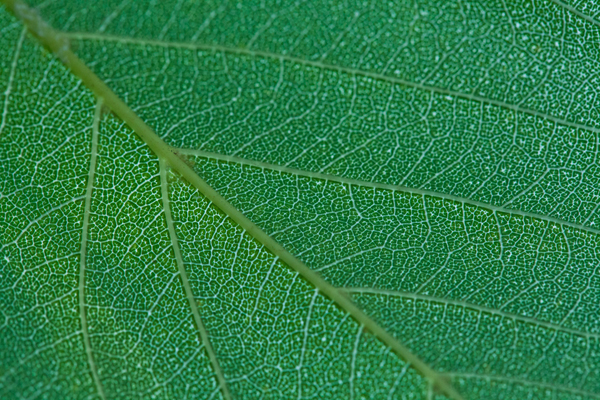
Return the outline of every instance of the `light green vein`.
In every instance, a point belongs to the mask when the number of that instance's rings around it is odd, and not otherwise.
[[[63,203],[48,210],[31,221],[24,227],[13,241],[0,245],[0,250],[1,250],[13,244],[17,244],[21,237],[35,224],[39,222],[50,215],[54,212],[60,210],[65,207],[71,204],[85,199],[85,196],[78,196],[67,200]]]
[[[81,323],[84,346],[94,383],[101,399],[105,400],[106,398],[103,387],[96,366],[92,350],[87,321],[87,315],[85,299],[85,280],[88,233],[90,212],[97,160],[98,148],[98,137],[99,125],[102,113],[103,103],[102,98],[98,98],[93,119],[91,154],[89,172],[86,193],[80,252],[80,263],[78,296],[79,304],[79,312]]]
[[[353,347],[350,368],[349,386],[350,388],[350,400],[354,400],[354,384],[356,365],[356,361],[358,353],[358,349],[362,335],[363,331],[363,327],[362,326],[358,328]],[[431,384],[431,382],[428,383]]]
[[[577,389],[555,384],[536,381],[531,381],[526,379],[506,377],[501,377],[483,374],[459,373],[449,373],[448,376],[454,379],[475,379],[491,381],[504,382],[516,384],[524,386],[534,386],[538,388],[547,389],[579,395],[588,398],[600,399],[600,394],[587,391],[581,389]]]
[[[457,196],[423,189],[411,188],[399,185],[370,182],[328,174],[291,168],[289,167],[232,156],[225,155],[199,150],[178,148],[176,151],[180,154],[200,157],[255,167],[262,169],[274,171],[323,180],[327,182],[335,182],[343,184],[395,191],[406,193],[433,197],[475,206],[498,213],[502,213],[537,219],[569,227],[594,234],[600,234],[600,230],[583,225],[563,220],[559,218],[494,205]]]
[[[7,84],[4,95],[4,100],[2,116],[2,120],[0,123],[0,136],[1,136],[6,124],[6,122],[8,115],[8,108],[10,96],[19,58],[22,46],[25,36],[27,30],[24,26],[21,33],[19,38],[14,52],[14,56],[12,61]]]
[[[309,66],[320,69],[336,71],[356,76],[361,76],[443,95],[447,95],[486,104],[490,104],[495,106],[545,119],[560,125],[581,129],[600,134],[600,128],[593,127],[564,119],[543,112],[498,100],[490,99],[476,95],[410,81],[374,72],[365,71],[353,68],[324,63],[320,61],[312,61],[292,56],[261,51],[215,45],[165,41],[131,38],[100,34],[80,32],[64,33],[67,38],[78,40],[90,40],[148,46],[172,48],[182,48],[194,50],[214,51],[251,57],[260,57],[274,59]]]
[[[560,331],[582,337],[594,339],[600,339],[600,333],[593,333],[582,331],[577,329],[569,328],[554,323],[543,321],[533,317],[528,317],[516,314],[471,303],[467,301],[447,299],[434,296],[418,294],[409,292],[370,288],[348,288],[341,289],[350,294],[357,294],[380,295],[406,298],[414,300],[421,300],[429,302],[437,303],[470,309],[482,313],[486,313],[503,317],[519,322],[528,323],[556,331]]]
[[[434,400],[434,388],[432,384],[430,382],[427,387],[427,395],[426,399],[429,400]]]
[[[552,2],[572,13],[589,22],[595,25],[600,26],[600,22],[594,18],[590,16],[585,14],[574,7],[563,2],[564,1],[558,0],[549,0]]]
[[[171,148],[79,58],[69,49],[68,40],[44,22],[38,14],[19,0],[1,0],[11,12],[21,19],[42,44],[48,48],[98,97],[103,98],[106,105],[118,116],[130,126],[158,157],[163,159],[218,208],[276,256],[349,314],[358,322],[428,379],[434,382],[441,392],[456,400],[463,398],[451,384],[414,354],[381,326],[366,314],[342,292],[324,280],[321,276],[295,257],[245,216],[202,179],[190,166],[176,154],[176,150]]]
[[[208,333],[202,321],[196,300],[193,294],[185,268],[172,218],[170,207],[170,202],[168,192],[167,167],[161,158],[159,161],[160,167],[161,191],[163,206],[168,229],[176,260],[180,277],[197,329],[198,329],[201,341],[204,346],[216,376],[224,398],[228,400],[232,399],[227,383],[209,338]]]

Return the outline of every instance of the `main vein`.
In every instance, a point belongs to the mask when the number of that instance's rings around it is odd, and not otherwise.
[[[490,104],[498,107],[530,115],[548,120],[560,125],[585,130],[596,133],[600,133],[600,128],[594,127],[560,118],[547,113],[498,100],[488,98],[475,94],[462,92],[450,89],[415,82],[375,72],[366,71],[355,68],[326,63],[321,61],[312,61],[292,56],[244,48],[182,42],[174,42],[124,37],[94,33],[75,32],[63,34],[71,39],[106,41],[140,45],[157,46],[171,48],[183,48],[195,50],[215,51],[225,53],[242,55],[250,57],[260,57],[281,60],[322,69],[336,71],[356,76],[361,76],[387,82],[442,95],[446,95],[486,104]]]
[[[90,164],[86,193],[80,252],[80,266],[78,298],[79,298],[79,312],[81,323],[84,346],[93,379],[99,395],[102,400],[106,399],[103,387],[96,366],[90,340],[87,322],[85,295],[85,283],[86,261],[89,220],[96,166],[97,162],[98,146],[98,133],[103,104],[102,98],[99,97],[97,103],[93,119],[92,132],[92,140]]]
[[[25,23],[29,30],[67,66],[98,97],[104,99],[104,103],[118,116],[130,126],[158,157],[164,160],[224,213],[286,264],[347,312],[358,322],[428,379],[434,382],[440,391],[453,399],[458,400],[463,398],[449,381],[445,379],[414,354],[381,326],[366,314],[340,290],[327,282],[316,272],[312,270],[246,217],[209,185],[189,166],[177,155],[175,150],[169,146],[80,59],[71,51],[67,39],[44,22],[37,13],[19,0],[0,0],[19,18]]]
[[[227,383],[209,338],[208,333],[202,321],[198,308],[197,303],[192,291],[182,257],[176,232],[174,226],[170,208],[170,202],[168,193],[167,172],[167,167],[162,159],[159,161],[160,167],[161,191],[165,217],[177,264],[178,270],[187,299],[190,306],[195,323],[200,335],[201,341],[205,347],[210,361],[215,373],[224,398],[228,400],[232,399]]]
[[[183,155],[188,155],[251,166],[263,169],[275,171],[333,182],[350,185],[395,191],[439,198],[447,200],[475,206],[498,213],[502,213],[537,219],[570,227],[583,231],[595,234],[600,234],[600,229],[593,228],[588,226],[571,222],[558,218],[495,205],[457,196],[424,189],[410,188],[405,186],[365,181],[329,174],[297,169],[279,165],[243,158],[215,153],[201,150],[178,148],[176,151]]]

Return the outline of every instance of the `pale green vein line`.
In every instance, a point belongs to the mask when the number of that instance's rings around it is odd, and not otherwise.
[[[8,9],[21,19],[42,44],[48,48],[98,97],[103,98],[106,105],[118,116],[130,126],[158,157],[163,159],[186,180],[218,208],[276,256],[344,310],[375,336],[411,365],[425,377],[437,383],[440,392],[453,399],[462,399],[462,397],[451,384],[414,354],[381,326],[366,314],[341,291],[326,281],[318,274],[290,253],[231,204],[209,185],[183,160],[177,155],[175,150],[170,147],[80,59],[70,50],[67,40],[43,21],[39,15],[19,0],[1,0]]]
[[[486,98],[475,94],[465,93],[449,89],[414,82],[374,72],[364,71],[359,69],[324,63],[320,61],[312,61],[292,56],[260,51],[216,45],[200,44],[181,42],[174,42],[144,39],[131,38],[109,35],[80,32],[64,33],[67,38],[78,40],[90,40],[159,47],[212,51],[242,55],[250,57],[260,57],[280,60],[326,70],[331,70],[357,76],[361,76],[443,95],[447,95],[482,103],[488,104],[545,119],[560,125],[581,129],[600,134],[600,128],[593,127],[550,115],[546,113],[497,100]]]
[[[358,349],[363,331],[363,327],[361,325],[358,329],[355,339],[353,348],[352,353],[350,369],[349,387],[350,389],[350,400],[354,400],[354,384],[356,365],[356,361],[358,353]]]
[[[182,257],[176,232],[174,226],[170,208],[170,202],[168,193],[167,172],[167,168],[163,160],[159,158],[162,199],[165,217],[176,260],[181,281],[192,312],[193,317],[200,336],[201,341],[205,348],[214,371],[223,396],[227,400],[231,400],[232,398],[222,370],[220,366],[214,350],[210,341],[208,333],[202,321],[195,297],[192,291]]]
[[[309,332],[310,330],[311,318],[314,307],[315,302],[319,295],[319,291],[320,290],[316,289],[311,299],[308,309],[307,318],[306,316],[303,332],[303,337],[299,360],[297,368],[298,389],[297,390],[297,400],[301,400],[303,397],[303,376],[302,370],[304,365],[304,360],[307,348],[307,342],[310,335]]]
[[[87,321],[87,315],[85,297],[85,283],[86,261],[89,221],[96,167],[98,150],[98,134],[103,104],[102,98],[98,98],[93,119],[91,153],[89,172],[86,193],[80,253],[79,289],[78,293],[79,307],[79,313],[81,322],[83,339],[85,350],[93,379],[99,395],[101,399],[105,400],[106,398],[96,365],[92,350]]]
[[[0,388],[5,389],[9,389],[4,393],[16,393],[23,388],[19,386],[23,383],[19,378],[7,379],[8,378],[14,376],[18,369],[23,367],[27,368],[29,360],[39,357],[45,351],[49,349],[54,349],[58,348],[60,344],[68,342],[78,336],[78,332],[72,332],[68,334],[46,344],[36,347],[35,350],[25,357],[19,360],[17,364],[12,367],[11,369],[2,371],[3,372],[0,376]]]
[[[8,109],[9,101],[13,83],[17,68],[18,61],[25,36],[27,29],[23,27],[22,31],[17,43],[13,59],[11,63],[11,67],[8,79],[7,86],[5,90],[4,97],[4,102],[2,116],[2,120],[0,124],[0,138],[5,127],[8,114]]]
[[[399,373],[398,372],[397,378],[390,389],[388,393],[387,400],[397,400],[399,396],[395,395],[397,389],[399,389],[399,392],[402,393],[404,392],[404,388],[398,386],[406,374],[410,364],[406,364]],[[429,379],[428,384],[432,383]]]
[[[50,209],[45,212],[29,222],[24,228],[22,228],[20,232],[15,239],[10,242],[1,245],[0,250],[1,250],[10,245],[18,243],[20,239],[27,231],[29,229],[35,224],[39,222],[50,215],[54,212],[60,210],[65,207],[71,204],[85,199],[85,196],[78,196],[70,199],[61,204]]]
[[[473,310],[482,313],[487,313],[492,315],[496,315],[514,320],[539,326],[552,330],[568,333],[582,337],[594,339],[600,339],[600,334],[587,332],[576,329],[565,327],[554,323],[543,321],[533,317],[528,317],[475,304],[465,301],[442,298],[434,296],[418,294],[409,292],[370,288],[348,288],[340,288],[350,294],[357,294],[380,295],[406,298],[414,300],[420,300],[454,306]]]
[[[564,1],[558,0],[549,0],[554,3],[585,20],[595,25],[596,25],[600,26],[600,22],[594,18],[590,16],[585,14],[574,7],[563,2]]]
[[[428,382],[427,387],[427,395],[426,399],[429,400],[434,400],[434,390],[433,386],[431,382]]]
[[[587,397],[588,398],[600,399],[600,394],[556,384],[540,382],[541,381],[532,381],[520,378],[501,377],[483,374],[461,373],[449,373],[448,376],[452,378],[465,379],[478,379],[490,381],[505,382],[526,386],[534,386],[537,388],[548,389]]]
[[[587,226],[563,220],[559,218],[494,205],[453,195],[422,189],[413,188],[397,185],[374,182],[370,182],[328,174],[291,168],[289,167],[232,156],[224,155],[201,150],[177,148],[177,152],[183,155],[195,156],[222,161],[255,167],[266,170],[274,171],[323,180],[327,182],[334,182],[348,185],[352,185],[400,192],[424,196],[428,196],[475,206],[495,212],[537,219],[569,227],[594,234],[600,234],[600,230]]]
[[[123,0],[102,22],[99,28],[98,29],[99,32],[104,32],[109,25],[115,20],[126,7],[130,4],[131,0]]]

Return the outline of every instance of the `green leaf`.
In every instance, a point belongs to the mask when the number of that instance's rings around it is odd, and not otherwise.
[[[0,397],[10,399],[281,399],[336,398],[367,399],[600,399],[600,181],[598,112],[600,9],[592,2],[530,1],[376,2],[199,2],[190,0],[77,2],[70,0],[33,1],[31,10],[15,0],[3,0],[0,22]]]

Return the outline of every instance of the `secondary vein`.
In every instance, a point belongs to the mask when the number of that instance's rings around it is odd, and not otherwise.
[[[463,399],[456,389],[439,374],[402,344],[381,326],[366,314],[341,291],[326,281],[318,274],[290,253],[231,204],[209,185],[169,146],[79,58],[71,50],[65,37],[51,27],[33,10],[19,0],[1,0],[11,12],[20,18],[41,43],[51,50],[97,97],[104,99],[104,103],[118,116],[130,126],[158,157],[163,159],[218,208],[276,256],[344,310],[369,331],[428,379],[435,382],[440,391],[455,400]]]
[[[224,398],[228,400],[232,399],[227,383],[209,338],[208,333],[202,321],[196,300],[192,291],[182,257],[176,232],[174,226],[170,208],[170,202],[168,193],[167,170],[164,160],[159,160],[160,168],[161,190],[163,206],[168,229],[175,256],[178,269],[182,284],[191,309],[195,324],[199,332],[200,338],[205,348],[210,361],[215,373]]]
[[[91,153],[89,173],[86,191],[80,253],[80,266],[78,295],[79,305],[79,312],[81,323],[84,346],[94,383],[101,399],[106,400],[106,398],[96,365],[92,349],[87,322],[85,295],[85,284],[86,262],[88,235],[89,221],[96,166],[97,162],[98,146],[98,134],[103,104],[102,98],[98,98],[93,119]]]
[[[526,379],[496,376],[485,374],[457,373],[449,373],[448,376],[455,379],[479,379],[491,381],[515,383],[513,384],[535,386],[540,388],[553,390],[570,393],[588,398],[600,399],[600,394],[580,389],[572,388],[552,383],[547,383],[536,381],[531,381]]]
[[[600,333],[593,333],[565,327],[555,323],[540,320],[536,318],[524,316],[468,302],[468,301],[448,299],[435,296],[399,291],[373,288],[353,287],[348,287],[341,289],[350,294],[357,294],[378,295],[399,297],[430,302],[442,303],[446,305],[471,309],[480,313],[487,313],[493,315],[497,315],[511,319],[515,321],[519,321],[532,324],[556,331],[560,331],[587,338],[596,339],[600,339]]]
[[[302,170],[264,162],[232,156],[219,154],[202,150],[178,148],[176,151],[183,155],[188,155],[251,166],[264,169],[297,175],[337,183],[395,191],[406,193],[439,198],[464,204],[469,204],[498,213],[502,213],[512,215],[518,215],[524,217],[533,218],[566,226],[583,231],[595,234],[600,234],[600,230],[584,225],[571,222],[558,218],[515,209],[508,208],[457,196],[424,189],[412,188],[404,186],[398,185],[364,181],[325,173]]]
[[[490,104],[498,107],[530,115],[548,120],[560,125],[589,131],[595,133],[600,133],[600,128],[594,127],[560,118],[534,109],[530,109],[503,101],[486,98],[478,95],[411,81],[378,73],[316,61],[307,60],[293,56],[242,48],[182,42],[173,42],[156,40],[132,38],[101,34],[80,32],[64,33],[64,35],[71,39],[103,41],[171,48],[183,48],[187,49],[211,51],[255,57],[260,57],[288,61],[296,64],[300,64],[322,69],[336,71],[356,76],[361,76],[387,82],[442,95],[447,95],[486,104]]]

